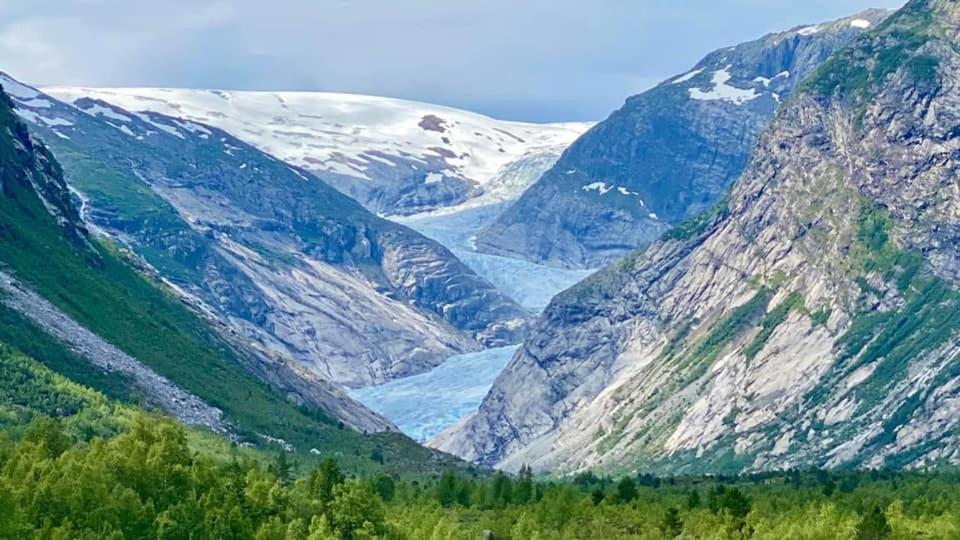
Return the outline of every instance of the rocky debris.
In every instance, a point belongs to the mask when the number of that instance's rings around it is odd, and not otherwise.
[[[888,12],[872,10],[839,21],[772,34],[761,39],[711,53],[684,75],[677,76],[642,94],[629,98],[622,108],[581,136],[564,154],[562,158],[494,223],[478,234],[477,246],[480,251],[569,268],[599,268],[654,240],[673,225],[704,212],[722,198],[745,167],[759,135],[772,119],[779,104],[835,51],[884,19]]]
[[[130,379],[143,394],[149,404],[166,412],[188,425],[204,427],[221,434],[231,434],[231,429],[224,419],[222,411],[180,388],[167,379],[88,330],[41,297],[27,288],[7,273],[0,272],[0,302],[29,319],[52,336],[64,343],[70,350],[86,359],[96,368],[109,373],[119,373]]]

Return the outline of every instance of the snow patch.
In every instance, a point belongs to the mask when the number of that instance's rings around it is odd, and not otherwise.
[[[695,100],[708,101],[725,101],[741,105],[763,95],[758,93],[753,88],[749,89],[742,89],[726,84],[731,80],[732,76],[729,71],[732,66],[728,66],[713,73],[712,78],[713,87],[710,91],[705,91],[699,88],[692,88],[688,90],[691,98]]]
[[[50,101],[43,99],[31,99],[19,102],[21,105],[26,107],[33,108],[50,108],[52,105]]]
[[[695,77],[699,74],[703,72],[703,68],[698,68],[683,75],[672,81],[670,84],[679,84],[690,80]]]
[[[855,19],[850,22],[850,27],[855,28],[862,29],[866,29],[871,26],[871,22],[867,20],[863,19]]]
[[[79,109],[89,115],[95,117],[103,117],[126,123],[132,122],[132,118],[119,113],[108,107],[98,104],[94,104],[84,109],[84,108]]]
[[[424,183],[427,184],[433,184],[442,182],[444,179],[444,175],[440,173],[432,172],[426,175]]]
[[[586,192],[593,191],[597,191],[601,195],[603,195],[610,191],[613,187],[604,182],[593,182],[593,183],[582,186],[582,190]]]
[[[6,93],[19,100],[31,99],[40,96],[39,92],[10,78],[4,74],[0,73],[0,84]]]
[[[820,30],[820,25],[812,25],[814,26],[809,26],[802,28],[797,31],[797,34],[804,36],[809,36],[817,34]]]

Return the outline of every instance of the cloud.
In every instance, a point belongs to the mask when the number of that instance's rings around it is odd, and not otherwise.
[[[663,78],[684,71],[708,51],[788,27],[843,16],[878,3],[896,7],[902,0],[686,0],[607,0],[591,2],[580,0],[269,0],[166,0],[162,2],[133,2],[125,0],[0,0],[0,68],[29,81],[51,84],[211,87],[245,89],[286,89],[342,91],[396,96],[459,106],[502,117],[542,120],[601,118],[631,95]]]

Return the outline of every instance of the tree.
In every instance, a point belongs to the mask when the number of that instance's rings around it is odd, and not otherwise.
[[[344,482],[345,478],[338,465],[333,459],[327,459],[316,468],[311,475],[308,481],[308,490],[311,497],[322,502],[327,502],[332,499],[334,488]]]
[[[444,471],[437,485],[436,492],[436,496],[439,503],[444,507],[450,507],[457,501],[457,475],[451,471]]]
[[[630,477],[625,477],[619,481],[617,485],[617,500],[621,503],[626,503],[634,501],[638,497],[636,482]]]
[[[675,507],[671,507],[666,510],[661,527],[661,529],[665,535],[671,538],[675,538],[683,532],[683,523],[679,516],[679,512]]]
[[[525,504],[533,501],[534,487],[532,470],[528,465],[523,465],[520,469],[513,502],[520,504]]]
[[[384,501],[389,502],[393,500],[396,490],[396,485],[392,477],[388,475],[382,474],[376,478],[374,485],[377,492]]]
[[[687,497],[686,506],[688,510],[692,510],[701,507],[701,498],[698,490],[692,489]]]
[[[280,451],[268,468],[271,473],[278,478],[283,485],[289,485],[292,478],[292,467],[287,458],[287,453],[284,451]]]
[[[385,509],[381,500],[365,483],[357,482],[338,484],[334,489],[334,497],[331,507],[334,524],[337,532],[346,540],[352,540],[357,537],[360,531],[371,532],[382,534],[385,528]]]
[[[883,540],[889,538],[892,534],[892,529],[889,524],[883,511],[879,506],[875,506],[874,509],[863,517],[857,526],[856,540]]]
[[[493,477],[492,486],[492,492],[494,503],[498,505],[509,505],[512,501],[513,493],[513,483],[509,476],[498,470]]]
[[[43,449],[49,456],[54,458],[58,457],[70,447],[72,442],[68,436],[64,433],[62,425],[60,421],[47,417],[39,417],[30,422],[26,429],[23,440],[34,443]]]

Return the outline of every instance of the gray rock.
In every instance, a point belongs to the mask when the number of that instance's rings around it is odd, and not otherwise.
[[[301,371],[336,384],[364,386],[427,370],[451,355],[519,341],[528,313],[470,270],[444,248],[407,228],[373,216],[363,207],[302,170],[290,166],[215,128],[155,113],[133,113],[101,101],[83,98],[69,106],[39,92],[30,100],[19,100],[18,112],[34,126],[63,164],[69,181],[81,197],[86,217],[95,229],[128,246],[193,305],[215,317],[262,357],[287,359]]]
[[[485,252],[570,268],[599,268],[650,242],[672,226],[711,207],[726,194],[732,182],[742,173],[760,133],[769,124],[780,102],[785,101],[800,82],[817,69],[828,56],[863,32],[863,24],[876,25],[888,12],[873,10],[837,21],[769,35],[761,39],[711,53],[686,74],[671,79],[642,94],[629,98],[623,107],[578,139],[563,155],[559,162],[521,196],[517,203],[478,235],[477,248]]]
[[[960,400],[960,293],[957,269],[960,195],[955,186],[960,168],[960,53],[955,46],[960,26],[960,4],[949,0],[916,0],[837,54],[804,83],[760,139],[756,152],[722,208],[597,274],[555,298],[474,416],[442,434],[432,444],[462,457],[512,470],[524,464],[562,474],[592,467],[613,472],[644,470],[677,473],[732,472],[800,467],[920,467],[960,461],[956,411]]]

